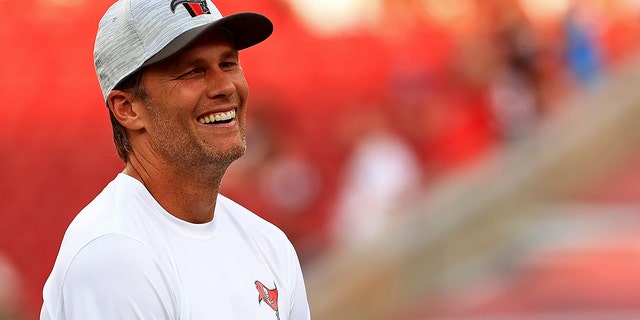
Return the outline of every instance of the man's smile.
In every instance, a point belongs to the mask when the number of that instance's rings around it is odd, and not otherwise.
[[[218,124],[229,123],[235,119],[236,115],[236,109],[232,109],[232,110],[224,112],[211,113],[203,115],[198,117],[197,121],[203,124]]]

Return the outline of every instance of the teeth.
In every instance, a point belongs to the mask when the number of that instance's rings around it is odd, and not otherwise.
[[[225,121],[233,119],[236,115],[236,111],[235,110],[231,110],[231,111],[213,114],[199,118],[198,121],[199,122],[203,124],[207,124],[221,121]]]

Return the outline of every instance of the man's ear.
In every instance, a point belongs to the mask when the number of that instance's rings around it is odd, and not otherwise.
[[[138,130],[144,128],[144,121],[141,119],[139,107],[141,103],[140,99],[136,99],[133,94],[125,91],[113,89],[109,94],[107,100],[108,106],[111,111],[120,124],[126,128],[132,130]]]

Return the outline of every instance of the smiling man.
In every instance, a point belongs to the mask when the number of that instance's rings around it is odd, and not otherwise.
[[[238,51],[262,42],[271,34],[273,27],[269,19],[257,13],[240,13],[223,17],[211,1],[159,0],[120,0],[110,7],[100,22],[94,50],[94,60],[105,103],[109,109],[117,151],[126,166],[88,206],[81,211],[67,229],[56,262],[43,290],[42,319],[259,319],[298,320],[311,319],[300,264],[292,244],[278,228],[218,193],[221,180],[229,165],[244,154],[245,148],[245,121],[249,88],[238,58]]]

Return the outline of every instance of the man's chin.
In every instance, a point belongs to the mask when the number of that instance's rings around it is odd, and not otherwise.
[[[215,150],[212,156],[212,161],[220,165],[229,165],[236,160],[242,157],[245,153],[246,149],[246,145],[242,144],[234,147],[232,147],[226,150]]]

